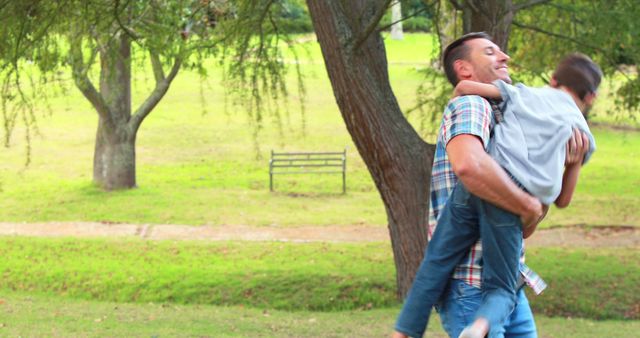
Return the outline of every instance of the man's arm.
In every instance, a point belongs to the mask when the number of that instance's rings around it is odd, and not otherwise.
[[[501,94],[499,88],[491,84],[482,83],[474,81],[468,80],[461,80],[456,86],[454,90],[454,96],[471,95],[478,95],[486,98],[495,99],[502,99]]]
[[[544,215],[543,205],[538,199],[526,193],[515,184],[498,163],[493,160],[485,151],[480,138],[470,134],[461,134],[451,139],[446,146],[447,153],[455,174],[471,193],[495,205],[520,216],[525,229],[537,224]]]

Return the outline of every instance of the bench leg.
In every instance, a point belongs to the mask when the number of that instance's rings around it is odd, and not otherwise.
[[[342,173],[343,183],[343,194],[346,194],[346,173],[344,172]]]

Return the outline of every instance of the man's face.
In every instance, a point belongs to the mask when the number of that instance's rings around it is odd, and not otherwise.
[[[469,61],[459,60],[464,63],[458,74],[460,79],[465,79],[485,83],[490,83],[499,79],[511,84],[507,63],[510,57],[499,49],[498,45],[489,40],[480,38],[466,41],[465,44],[470,48]]]

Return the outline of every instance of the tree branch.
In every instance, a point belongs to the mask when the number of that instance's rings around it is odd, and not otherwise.
[[[611,55],[611,51],[607,50],[595,45],[590,44],[572,37],[544,30],[538,27],[525,25],[515,21],[513,21],[512,24],[517,27],[524,29],[532,30],[532,31],[551,36],[560,39],[569,41],[579,46],[583,46],[589,48],[602,54],[603,57],[609,61],[612,65],[616,65],[616,61]],[[624,72],[620,72],[626,77],[628,77]]]
[[[156,67],[154,64],[154,75],[156,75],[156,86],[152,92],[136,111],[129,121],[129,126],[132,131],[136,131],[144,120],[156,106],[164,96],[168,90],[172,81],[176,76],[182,64],[182,56],[176,58],[172,67],[169,73],[166,77],[163,76],[162,80],[158,81],[158,77],[156,73]],[[157,53],[155,58],[158,58]],[[152,58],[152,64],[154,63]]]
[[[150,59],[156,83],[163,81],[165,77],[164,71],[158,54],[154,52],[150,51]]]
[[[416,16],[421,13],[426,11],[428,9],[426,8],[421,8],[413,13],[396,21],[384,26],[379,28],[378,31],[383,31],[389,28],[397,23],[401,22]]]
[[[453,6],[456,10],[462,11],[463,10],[463,6],[456,0],[449,0],[449,1]]]
[[[529,8],[534,6],[550,2],[550,0],[531,0],[525,3],[518,4],[514,6],[513,11],[515,13],[523,9]]]
[[[114,3],[114,16],[117,23],[120,28],[134,41],[140,40],[140,36],[134,32],[131,28],[125,26],[120,17],[120,2],[121,1],[117,0]],[[123,7],[122,11],[126,10],[129,5],[130,0],[127,0],[127,1]]]
[[[368,38],[374,31],[388,8],[392,0],[382,0],[384,1],[371,19],[366,25],[364,30],[360,31],[352,45],[352,50],[358,49]]]
[[[587,47],[600,52],[604,55],[608,55],[606,50],[594,45],[589,44],[572,37],[553,32],[547,31],[538,27],[522,24],[516,21],[513,21],[512,24],[517,27],[533,31],[560,39],[569,41],[577,45]]]
[[[80,38],[72,38],[70,41],[70,53],[69,57],[72,70],[72,76],[77,87],[96,110],[100,117],[107,121],[111,121],[110,110],[104,99],[90,80],[87,74],[87,72],[92,63],[84,64],[82,53],[82,43]],[[94,60],[96,54],[92,54],[90,63]]]

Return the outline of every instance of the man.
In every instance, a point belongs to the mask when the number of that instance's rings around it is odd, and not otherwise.
[[[519,216],[525,229],[536,225],[546,212],[539,200],[527,194],[514,183],[507,174],[486,152],[494,122],[494,107],[486,100],[478,96],[462,96],[450,101],[445,111],[437,142],[431,181],[431,204],[429,222],[429,235],[433,233],[438,217],[458,179],[462,182],[469,192],[480,198]],[[511,84],[507,66],[509,57],[483,33],[473,33],[464,36],[449,45],[444,54],[445,71],[449,80],[454,86],[461,80],[489,83],[499,79]],[[468,257],[458,265],[438,308],[444,328],[453,337],[457,337],[466,326],[470,325],[481,302],[482,247],[477,243],[470,250]],[[505,326],[506,336],[536,337],[536,329],[532,314],[523,290],[518,290],[517,304]],[[403,337],[407,335],[422,336],[428,316],[429,309],[422,309],[418,303],[406,303],[396,325],[396,337]],[[523,266],[521,270],[525,282],[539,292],[545,287],[534,273]],[[573,150],[578,145],[571,145]]]

